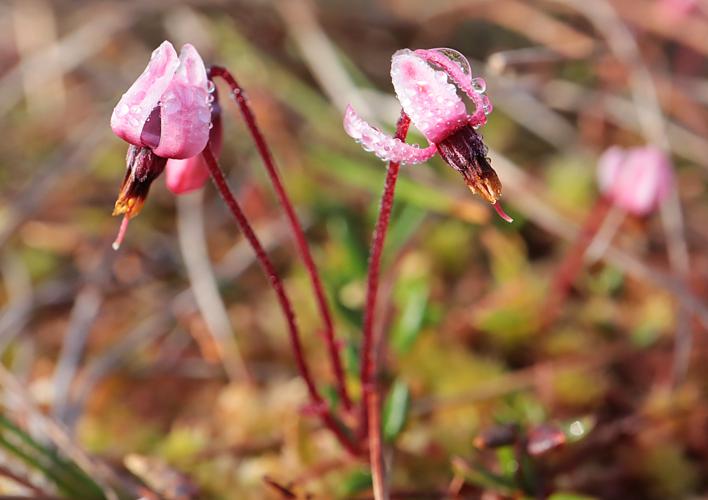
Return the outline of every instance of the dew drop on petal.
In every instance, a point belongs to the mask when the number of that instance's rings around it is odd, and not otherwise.
[[[122,117],[123,116],[127,115],[130,109],[128,105],[124,103],[121,103],[118,107],[117,111],[117,115]]]
[[[470,64],[466,57],[458,51],[453,49],[447,48],[439,48],[431,50],[440,53],[458,65],[466,75],[471,75],[471,69]]]
[[[486,83],[484,79],[482,78],[472,78],[471,81],[472,88],[475,92],[480,94],[486,91]]]
[[[212,80],[208,80],[207,83],[207,89],[208,93],[212,93],[215,91],[216,87],[213,81]]]
[[[488,96],[482,96],[482,107],[485,115],[489,115],[492,112],[493,108],[491,101]]]

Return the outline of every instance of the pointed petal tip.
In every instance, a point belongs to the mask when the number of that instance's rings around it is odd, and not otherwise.
[[[499,202],[496,202],[492,204],[492,205],[499,216],[505,221],[509,223],[512,223],[514,219],[511,217],[504,211]]]

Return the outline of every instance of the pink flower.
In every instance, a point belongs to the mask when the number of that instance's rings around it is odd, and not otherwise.
[[[396,95],[404,111],[429,142],[428,147],[408,144],[396,138],[389,136],[368,124],[349,106],[345,112],[344,125],[345,131],[368,151],[373,151],[381,160],[409,164],[425,162],[437,153],[452,167],[459,172],[472,192],[478,193],[493,205],[502,218],[511,222],[511,218],[505,214],[497,202],[501,194],[502,186],[487,157],[487,149],[476,129],[485,124],[492,107],[490,100],[484,93],[487,84],[480,78],[472,78],[469,63],[463,55],[453,49],[405,50],[397,51],[392,57],[391,76]],[[457,91],[459,87],[475,105],[475,113],[468,115],[465,105]]]
[[[632,214],[638,216],[646,215],[659,206],[669,193],[673,182],[673,168],[670,160],[662,150],[653,146],[648,146],[625,149],[614,146],[606,150],[598,161],[598,182],[600,191],[612,201],[615,205]]]
[[[191,44],[184,44],[179,56],[170,42],[164,41],[153,53],[145,70],[122,97],[114,109],[111,118],[111,127],[115,134],[130,144],[126,161],[127,170],[112,214],[125,216],[118,237],[113,246],[117,248],[124,235],[128,220],[140,213],[151,184],[164,170],[168,161],[191,159],[192,163],[169,168],[176,171],[191,172],[172,176],[180,179],[174,183],[179,193],[204,183],[206,169],[198,169],[195,163],[209,141],[212,118],[213,84],[210,85],[202,58]],[[197,179],[200,174],[204,180]]]
[[[170,42],[164,41],[153,53],[150,61],[145,70],[122,97],[112,113],[111,126],[115,134],[133,145],[152,149],[155,154],[164,158],[183,159],[198,155],[204,148],[208,140],[211,114],[208,98],[208,81],[204,64],[196,49],[189,43],[184,45],[179,56]]]

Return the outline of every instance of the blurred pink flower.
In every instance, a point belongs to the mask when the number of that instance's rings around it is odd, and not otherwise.
[[[673,182],[673,167],[671,161],[663,151],[653,146],[648,146],[625,149],[617,146],[612,146],[603,153],[598,162],[598,182],[601,192],[606,196],[617,206],[634,215],[643,216],[656,209],[669,193]]]
[[[437,152],[452,167],[460,173],[471,190],[478,193],[493,205],[502,218],[511,222],[511,218],[505,214],[497,202],[501,194],[502,186],[487,157],[487,149],[476,129],[485,124],[492,107],[490,100],[484,93],[487,84],[480,78],[472,78],[469,62],[463,55],[452,49],[444,48],[412,51],[408,49],[398,51],[392,56],[391,76],[396,95],[404,111],[429,142],[427,147],[409,144],[386,134],[368,124],[348,105],[344,118],[344,130],[368,151],[372,151],[382,160],[405,164],[416,164],[428,160]],[[465,105],[457,91],[459,87],[475,105],[475,113],[468,115]]]
[[[697,0],[658,0],[659,9],[663,17],[670,21],[678,21],[685,18],[687,16],[694,13],[698,10],[699,5]]]

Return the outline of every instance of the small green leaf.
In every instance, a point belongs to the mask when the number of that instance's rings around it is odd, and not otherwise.
[[[402,380],[396,380],[393,385],[385,403],[383,413],[383,435],[386,442],[393,442],[402,430],[406,422],[410,403],[410,394],[407,386]]]
[[[595,500],[596,497],[579,494],[575,493],[565,492],[559,492],[551,495],[548,500]]]
[[[351,473],[345,478],[341,484],[341,489],[340,496],[344,498],[349,498],[354,495],[362,492],[370,488],[372,484],[371,473],[367,470],[358,470]]]
[[[430,290],[427,280],[417,280],[406,288],[402,306],[402,310],[392,333],[392,346],[400,353],[408,352],[421,331],[424,323]]]

